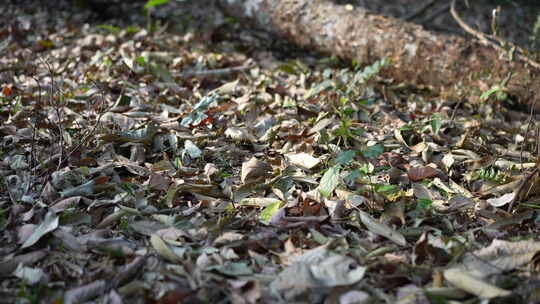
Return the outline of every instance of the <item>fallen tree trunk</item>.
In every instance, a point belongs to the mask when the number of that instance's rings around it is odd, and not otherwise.
[[[510,93],[520,96],[522,102],[531,102],[537,98],[535,93],[540,91],[539,70],[530,65],[511,56],[516,54],[510,51],[504,53],[476,39],[436,33],[424,30],[422,27],[395,19],[372,14],[364,9],[335,4],[322,0],[218,0],[226,13],[245,21],[305,48],[314,49],[324,53],[333,54],[346,59],[353,59],[366,65],[382,58],[390,58],[391,64],[384,76],[391,77],[397,81],[418,85],[423,85],[445,95],[458,96],[466,96],[486,90],[493,86],[504,84]]]

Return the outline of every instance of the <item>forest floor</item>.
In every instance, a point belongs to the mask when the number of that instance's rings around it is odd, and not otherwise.
[[[393,68],[390,62],[352,63],[296,49],[282,41],[270,43],[267,37],[225,17],[219,27],[178,10],[172,19],[145,18],[137,1],[123,7],[122,18],[99,19],[90,12],[59,1],[46,7],[27,1],[20,5],[3,4],[6,17],[0,24],[0,303],[443,303],[540,303],[539,176],[537,115],[513,107],[519,102],[501,88],[479,88],[478,95],[451,101],[427,90],[381,77],[379,71]]]

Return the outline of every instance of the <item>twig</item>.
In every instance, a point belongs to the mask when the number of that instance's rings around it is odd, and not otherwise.
[[[536,142],[535,147],[537,160],[540,155],[540,127],[536,127]]]
[[[442,14],[447,12],[450,6],[450,4],[445,4],[439,8],[429,15],[425,16],[419,23],[424,25],[426,24],[438,16]]]
[[[435,0],[431,0],[424,4],[423,6],[416,10],[404,17],[405,22],[406,21],[410,21],[423,13],[435,3]]]
[[[36,82],[38,87],[38,96],[37,105],[34,105],[33,113],[32,118],[33,116],[34,121],[32,125],[32,134],[30,152],[30,165],[32,166],[31,173],[30,171],[31,176],[35,176],[35,172],[37,171],[37,157],[35,149],[37,148],[35,146],[37,134],[37,128],[39,116],[38,109],[41,102],[41,96],[42,98],[41,89],[41,85],[40,81],[36,76],[32,76]]]
[[[450,120],[453,123],[454,122],[457,111],[462,104],[464,99],[462,99],[464,98],[460,99],[456,105],[455,105],[451,115]]]
[[[196,71],[190,71],[182,73],[177,76],[179,76],[183,78],[187,77],[191,77],[195,76],[196,77],[215,76],[229,74],[236,72],[240,72],[251,68],[255,66],[254,65],[250,63],[244,65],[236,67],[225,68],[221,69],[208,70]]]
[[[59,133],[58,136],[59,141],[58,145],[60,150],[61,157],[56,170],[60,170],[62,162],[65,158],[65,150],[64,146],[65,140],[64,127],[62,122],[63,118],[64,111],[61,106],[60,101],[63,97],[60,85],[56,85],[54,76],[55,74],[52,69],[49,63],[45,59],[39,58],[46,66],[48,71],[51,78],[51,86],[49,98],[50,104],[53,108],[55,112],[57,120],[56,124]],[[55,88],[55,84],[58,88],[58,95],[56,95]],[[55,100],[55,96],[57,96],[58,100]]]
[[[472,28],[463,21],[456,12],[455,7],[456,0],[452,0],[450,11],[455,21],[459,24],[461,28],[478,39],[484,45],[493,47],[493,48],[502,53],[507,52],[515,52],[517,58],[540,70],[540,63],[537,62],[530,58],[525,55],[526,51],[520,47],[513,44],[493,35],[487,35],[476,30]],[[503,46],[506,45],[510,45],[512,49],[506,50]]]
[[[86,143],[88,139],[94,135],[98,127],[100,126],[102,117],[114,106],[111,105],[105,109],[99,109],[99,113],[96,120],[91,129],[82,135],[82,139],[73,147],[67,152],[65,157],[67,159],[81,147]],[[100,87],[96,81],[92,80],[93,84],[98,88],[102,104],[106,103],[105,102],[104,89]]]
[[[522,182],[519,186],[514,192],[514,196],[510,202],[509,206],[507,211],[510,212],[513,208],[515,203],[522,195],[525,191],[527,185],[531,186],[529,184],[529,183],[534,176],[538,174],[539,170],[537,165],[532,172],[530,172],[522,181]]]
[[[503,148],[499,146],[495,146],[493,147],[496,152],[502,156],[511,157],[511,158],[520,159],[521,164],[522,162],[523,157],[526,159],[533,159],[533,155],[530,153],[525,151],[521,152],[505,148]]]
[[[531,106],[530,113],[528,119],[527,127],[525,133],[524,140],[520,148],[520,161],[522,164],[523,154],[523,149],[527,142],[529,130],[533,123],[533,116],[535,115],[535,111],[536,99]]]

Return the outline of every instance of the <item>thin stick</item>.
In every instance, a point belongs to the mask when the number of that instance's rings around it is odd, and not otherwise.
[[[455,7],[456,0],[452,0],[450,11],[453,17],[457,23],[461,26],[463,30],[476,37],[482,44],[493,47],[495,49],[501,52],[509,52],[501,46],[505,45],[509,45],[512,47],[510,51],[515,52],[516,57],[521,60],[538,69],[540,69],[540,63],[539,63],[524,55],[527,52],[525,50],[494,35],[487,35],[476,30],[472,28],[463,21],[456,12]]]
[[[235,72],[240,72],[251,68],[255,65],[249,64],[247,64],[242,66],[211,70],[193,71],[184,72],[179,75],[181,77],[194,77],[192,76],[199,77],[212,76],[216,76],[234,73]]]
[[[538,174],[539,170],[538,167],[535,167],[534,170],[529,173],[522,181],[518,188],[514,191],[514,196],[510,202],[508,209],[508,212],[511,212],[514,206],[516,201],[520,198],[525,191],[526,186],[529,185],[529,189],[530,187],[529,183],[534,176]],[[529,190],[530,189],[526,190],[529,191]]]

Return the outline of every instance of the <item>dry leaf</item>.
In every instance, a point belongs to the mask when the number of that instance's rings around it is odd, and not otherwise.
[[[242,166],[241,179],[243,183],[250,183],[267,177],[271,175],[272,169],[268,163],[261,161],[256,158],[252,158],[248,161],[243,163]]]
[[[490,299],[504,296],[508,296],[512,293],[510,291],[502,289],[486,282],[473,276],[469,273],[461,269],[457,268],[451,268],[444,271],[444,275],[445,279],[449,281],[452,285],[465,291],[471,294],[473,294],[483,299]]]
[[[400,233],[381,223],[373,218],[365,212],[359,211],[361,221],[371,232],[384,237],[392,241],[401,246],[406,246],[407,242],[404,236]]]

